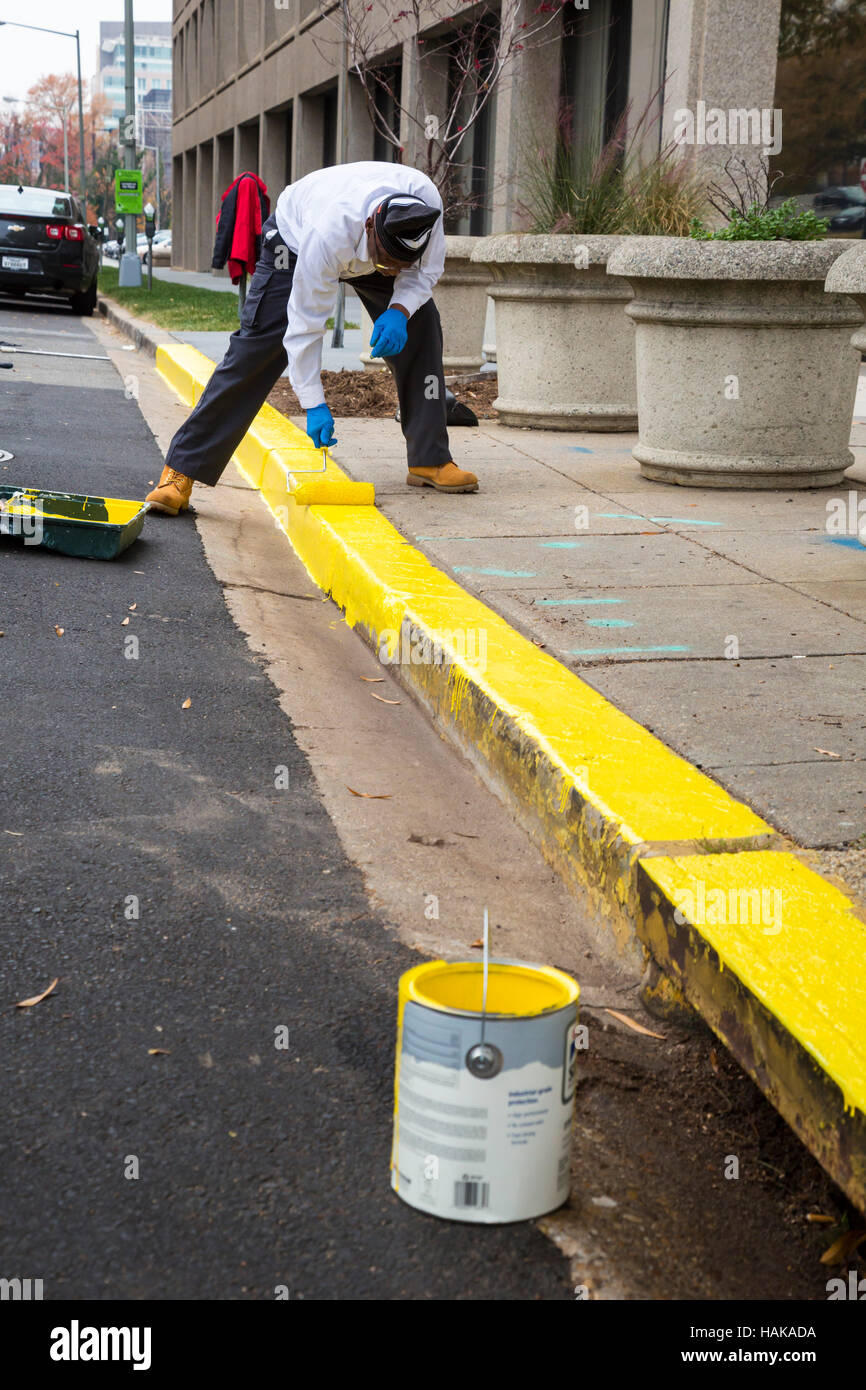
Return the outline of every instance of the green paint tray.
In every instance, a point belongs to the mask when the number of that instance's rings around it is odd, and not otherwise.
[[[34,545],[81,558],[112,559],[122,553],[140,534],[150,504],[144,502],[20,487],[0,486],[0,534],[14,535]]]

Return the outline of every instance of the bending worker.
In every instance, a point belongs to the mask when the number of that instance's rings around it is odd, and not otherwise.
[[[408,485],[433,487],[444,492],[475,492],[478,478],[453,463],[447,433],[440,316],[430,295],[444,267],[445,248],[441,197],[429,178],[415,169],[385,162],[360,162],[321,169],[286,187],[262,230],[262,251],[246,297],[239,326],[197,405],[171,441],[159,485],[146,498],[158,510],[174,515],[188,507],[193,481],[214,487],[268,394],[288,364],[290,381],[306,414],[306,430],[316,448],[335,444],[333,416],[325,403],[321,380],[321,344],[341,280],[350,281],[374,322],[370,352],[385,359],[395,379],[408,458]]]

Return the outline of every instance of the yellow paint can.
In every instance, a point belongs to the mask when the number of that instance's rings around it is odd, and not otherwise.
[[[571,1136],[578,1043],[578,983],[555,968],[507,960],[489,962],[486,993],[483,961],[435,961],[416,966],[400,977],[391,1184],[401,1199],[416,1208],[447,1219],[481,1223],[509,1222],[537,1217],[562,1205],[569,1193]]]

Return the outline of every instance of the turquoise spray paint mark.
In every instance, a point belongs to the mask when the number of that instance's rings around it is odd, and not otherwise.
[[[539,545],[543,548],[566,549],[573,549],[578,548],[579,543],[574,541],[551,541],[549,542],[539,542]]]
[[[717,521],[709,521],[692,518],[667,517],[663,516],[653,516],[648,519],[655,523],[664,523],[681,524],[691,526],[720,526],[724,523]]]
[[[455,573],[492,577],[517,578],[523,579],[537,577],[535,572],[523,571],[514,571],[489,567],[476,567],[463,565],[453,567]]]
[[[627,646],[603,648],[571,649],[566,655],[591,655],[626,654],[639,654],[663,652],[689,652],[690,648],[686,646],[671,645],[667,646],[632,647]]]
[[[721,526],[725,523],[718,521],[708,521],[691,518],[684,518],[664,516],[651,516],[645,517],[632,514],[604,513],[597,513],[598,518],[609,519],[627,519],[639,521],[649,521],[656,524],[668,523],[695,526]]]

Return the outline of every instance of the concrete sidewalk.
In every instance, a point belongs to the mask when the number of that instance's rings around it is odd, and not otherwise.
[[[630,452],[636,436],[530,431],[483,422],[479,428],[451,432],[455,458],[480,476],[479,494],[452,497],[406,489],[404,445],[397,425],[389,420],[339,419],[336,459],[350,475],[374,481],[378,507],[430,560],[672,748],[751,806],[799,845],[823,850],[815,866],[841,874],[866,897],[866,789],[866,549],[854,535],[828,532],[828,504],[855,506],[866,497],[866,382],[863,378],[851,437],[856,460],[848,487],[800,492],[756,492],[679,488],[644,480]]]

